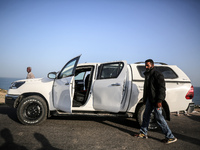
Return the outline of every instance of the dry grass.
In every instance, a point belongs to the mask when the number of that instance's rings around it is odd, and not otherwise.
[[[7,90],[1,89],[0,90],[0,104],[5,103],[5,95],[7,94]]]

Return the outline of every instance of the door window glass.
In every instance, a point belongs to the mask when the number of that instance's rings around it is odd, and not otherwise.
[[[78,61],[79,57],[76,58],[67,63],[62,70],[59,75],[59,78],[63,78],[74,75],[75,69],[74,65],[75,66],[76,66]]]
[[[104,79],[117,78],[122,70],[124,65],[122,62],[120,62],[116,63],[104,64],[99,67],[99,70],[98,79]]]
[[[85,72],[83,72],[79,73],[79,74],[75,76],[75,80],[83,80],[85,75]]]

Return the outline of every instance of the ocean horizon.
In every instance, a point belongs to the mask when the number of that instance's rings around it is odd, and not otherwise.
[[[12,82],[16,81],[17,80],[26,79],[24,78],[10,78],[0,77],[0,88],[6,90],[8,90]],[[193,101],[196,105],[200,105],[200,87],[194,87],[194,96]]]
[[[26,79],[24,78],[12,78],[0,77],[0,87],[1,89],[8,90],[11,85],[11,83],[17,80]]]

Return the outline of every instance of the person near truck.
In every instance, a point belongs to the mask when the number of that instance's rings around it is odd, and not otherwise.
[[[177,141],[177,138],[175,138],[170,129],[168,126],[167,122],[166,122],[164,117],[162,114],[162,102],[165,98],[166,93],[164,92],[166,91],[164,77],[161,73],[154,68],[154,61],[151,59],[149,59],[145,61],[145,66],[146,70],[144,74],[145,76],[143,99],[146,106],[143,116],[143,121],[140,129],[140,133],[135,135],[135,137],[142,138],[148,138],[147,134],[151,113],[154,110],[156,120],[159,126],[161,127],[162,131],[165,135],[165,139],[161,140],[163,142],[167,144],[172,143]]]
[[[27,74],[28,72],[26,79],[31,79],[35,78],[34,74],[30,71],[32,70],[31,67],[27,67]]]

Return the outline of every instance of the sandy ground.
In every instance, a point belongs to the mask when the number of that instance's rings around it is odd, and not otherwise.
[[[0,90],[0,104],[3,103],[5,103],[5,95],[7,94],[7,90],[1,89]]]

